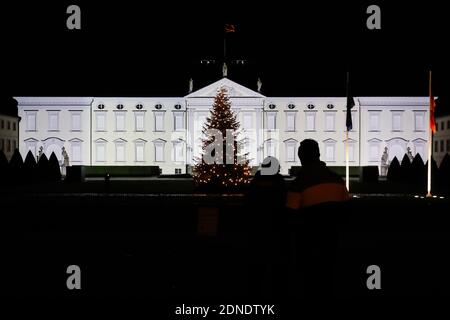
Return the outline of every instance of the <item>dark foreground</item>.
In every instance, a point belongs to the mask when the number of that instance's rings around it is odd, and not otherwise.
[[[265,301],[278,302],[315,298],[344,299],[382,297],[412,297],[439,298],[448,296],[449,244],[449,229],[447,218],[450,206],[448,199],[417,199],[413,197],[394,197],[376,196],[356,198],[346,207],[328,207],[305,213],[305,217],[295,217],[279,212],[282,222],[276,230],[267,232],[267,236],[253,226],[258,224],[258,215],[243,204],[243,195],[208,195],[170,194],[162,195],[98,193],[82,194],[10,194],[2,196],[0,249],[2,282],[0,293],[3,296],[75,299],[115,297],[164,302],[158,305],[165,314],[178,304],[215,302],[250,303]],[[66,286],[68,265],[78,265],[82,272],[82,290],[68,290]],[[369,290],[366,285],[367,269],[372,264],[381,268],[381,290]],[[336,259],[329,258],[335,253]]]

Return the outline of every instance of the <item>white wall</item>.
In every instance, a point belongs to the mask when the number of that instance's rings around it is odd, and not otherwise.
[[[185,172],[186,163],[193,164],[192,159],[199,150],[193,150],[202,125],[199,121],[199,116],[208,114],[212,105],[215,89],[210,85],[183,98],[115,97],[78,98],[74,97],[19,97],[19,115],[22,119],[20,126],[20,151],[25,158],[27,150],[27,145],[35,143],[37,151],[42,144],[48,150],[57,149],[61,158],[60,147],[64,145],[71,158],[71,140],[81,144],[82,164],[103,165],[159,165],[163,174],[175,174],[175,168]],[[227,79],[222,79],[214,85],[224,82],[229,86],[235,86],[231,91],[235,94],[231,98],[232,109],[237,113],[242,127],[244,122],[251,123],[251,130],[244,131],[241,137],[251,141],[250,157],[253,161],[252,165],[258,165],[268,153],[266,141],[270,141],[274,147],[281,165],[282,173],[287,174],[290,167],[294,165],[300,165],[297,155],[298,144],[304,139],[309,138],[318,141],[322,158],[329,166],[345,166],[345,139],[346,97],[265,97]],[[353,110],[353,129],[349,134],[349,140],[354,151],[352,166],[367,165],[380,165],[382,150],[386,146],[393,150],[403,147],[410,147],[414,155],[418,146],[424,146],[425,155],[428,136],[428,97],[355,97],[355,106]],[[75,110],[81,113],[81,131],[73,131],[71,127],[71,115]],[[57,131],[49,131],[49,113],[58,111],[59,122]],[[369,115],[374,111],[379,113],[380,127],[378,131],[371,131]],[[173,162],[174,142],[183,144],[183,161]],[[188,130],[174,131],[174,112],[182,114],[184,126]],[[105,131],[98,131],[96,127],[96,116],[99,112],[106,114]],[[36,116],[36,131],[27,130],[27,112],[34,112]],[[295,131],[286,131],[286,112],[295,114]],[[276,113],[276,131],[267,130],[267,113]],[[392,113],[402,114],[401,127],[399,131],[392,130]],[[164,114],[163,131],[156,131],[154,115],[156,112]],[[117,131],[115,113],[125,114],[125,130]],[[164,145],[164,162],[155,161],[155,145]],[[286,144],[295,145],[295,161],[291,162],[286,158]],[[135,113],[144,114],[144,130],[136,130]],[[136,142],[144,146],[144,162],[136,161]],[[99,162],[96,155],[97,143],[105,147],[105,162]],[[414,116],[417,112],[423,114],[425,123],[421,130],[417,130]],[[306,130],[307,114],[315,114],[315,123],[314,130]],[[370,149],[374,144],[379,146],[379,156],[370,160]],[[126,149],[124,159],[117,159],[116,148],[117,144]],[[327,128],[326,118],[328,114],[334,114],[334,127]],[[251,121],[245,121],[244,116],[250,117]],[[118,110],[117,105],[123,105],[123,109]],[[314,109],[307,108],[310,104],[314,105]],[[274,105],[275,109],[270,109],[269,105]],[[335,106],[329,110],[328,105]],[[99,109],[99,104],[105,108]],[[333,156],[332,145],[335,149]]]
[[[414,157],[418,150],[422,154],[425,163],[427,156],[427,144],[429,132],[429,98],[425,97],[361,97],[357,99],[359,100],[361,111],[361,126],[363,129],[361,132],[361,165],[381,165],[381,158],[384,148],[388,147],[390,158],[391,159],[395,153],[402,157],[409,146]],[[378,130],[372,130],[370,114],[379,114],[379,126]],[[401,126],[400,131],[393,127],[393,114],[401,114]],[[377,158],[373,159],[370,158],[370,147],[377,144],[378,142],[380,153]],[[423,127],[416,127],[415,114],[423,114]],[[423,145],[423,151],[418,148]],[[403,160],[400,157],[399,161]]]
[[[16,97],[18,104],[18,113],[21,119],[19,134],[21,155],[25,159],[28,150],[27,146],[32,144],[36,146],[36,156],[40,146],[44,147],[44,151],[49,158],[51,151],[55,151],[55,155],[62,160],[61,147],[64,146],[71,159],[71,141],[77,141],[81,146],[81,162],[71,164],[90,164],[90,152],[89,148],[90,136],[90,104],[93,98],[85,97]],[[73,130],[72,125],[71,116],[74,112],[80,114],[81,120],[80,130]],[[34,131],[27,129],[27,114],[35,114],[36,126]],[[57,114],[58,120],[56,130],[52,130],[49,126],[49,114]]]
[[[175,126],[174,113],[178,114],[182,113],[184,126],[186,125],[185,104],[183,98],[150,98],[128,97],[124,98],[98,97],[93,100],[91,114],[93,122],[92,137],[92,165],[159,165],[163,174],[174,174],[176,169],[181,169],[184,174],[185,170],[185,160],[177,162],[172,161],[173,157],[173,141],[179,142],[181,140],[185,145],[186,137],[186,131],[174,131]],[[97,161],[96,146],[98,142],[106,144],[106,162],[101,162]],[[106,114],[106,131],[98,131],[96,127],[96,116],[99,112]],[[155,144],[164,144],[164,162],[155,161]],[[116,113],[125,114],[125,131],[117,131],[116,124]],[[116,144],[120,144],[125,146],[125,161],[118,162],[116,158]],[[136,161],[136,142],[144,145],[144,161]],[[135,113],[144,114],[144,125],[143,130],[136,130],[136,124]],[[163,114],[163,125],[162,130],[156,130],[155,113]],[[98,105],[103,105],[104,109],[99,110]],[[123,109],[119,110],[117,105],[123,105]],[[155,108],[158,104],[162,107],[159,109]],[[180,110],[174,107],[180,105]],[[137,109],[138,104],[143,108]]]

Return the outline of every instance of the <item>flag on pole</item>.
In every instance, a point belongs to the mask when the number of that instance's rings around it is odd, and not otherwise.
[[[350,87],[349,72],[347,72],[347,100],[346,111],[347,109],[346,116],[346,125],[347,131],[351,131],[352,129],[352,123],[351,110],[355,104],[354,101],[354,100],[350,92]]]
[[[225,24],[225,30],[224,28],[225,33],[233,33],[237,30],[236,29],[234,24]]]
[[[430,106],[430,129],[434,135],[435,131],[436,133],[436,127],[435,114],[436,104],[432,91],[431,76],[431,72],[430,70],[429,84],[429,88]]]
[[[432,197],[431,190],[432,185],[431,182],[431,172],[432,150],[432,141],[433,135],[436,131],[435,110],[436,107],[435,100],[432,93],[432,73],[430,69],[429,74],[429,96],[430,102],[429,100],[430,116],[430,128],[429,132],[428,151],[428,155],[427,178],[427,197]]]

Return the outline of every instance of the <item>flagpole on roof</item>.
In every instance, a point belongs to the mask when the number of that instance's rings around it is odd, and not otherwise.
[[[349,150],[348,146],[349,132],[348,119],[349,105],[349,72],[347,72],[347,102],[346,109],[347,107],[346,122],[346,129],[345,148],[346,170],[346,185],[347,191],[351,191],[349,189]]]

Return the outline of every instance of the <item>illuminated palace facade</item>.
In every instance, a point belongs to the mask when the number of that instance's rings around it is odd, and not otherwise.
[[[40,148],[48,157],[53,152],[62,161],[62,146],[66,149],[70,159],[70,165],[104,165],[125,166],[152,165],[159,166],[164,174],[184,173],[200,152],[201,130],[219,88],[225,87],[229,94],[232,107],[241,124],[241,138],[252,165],[258,166],[267,155],[279,158],[282,173],[287,174],[290,167],[301,165],[297,156],[297,148],[303,139],[310,138],[319,142],[322,160],[330,166],[345,166],[345,133],[346,97],[268,97],[226,78],[221,79],[183,97],[16,97],[20,117],[19,146],[23,158],[29,150],[37,156]],[[401,160],[408,147],[413,155],[420,153],[423,159],[427,158],[429,97],[355,97],[355,105],[352,110],[353,128],[348,137],[350,166],[380,165],[383,152],[386,146],[391,160],[395,156]]]

